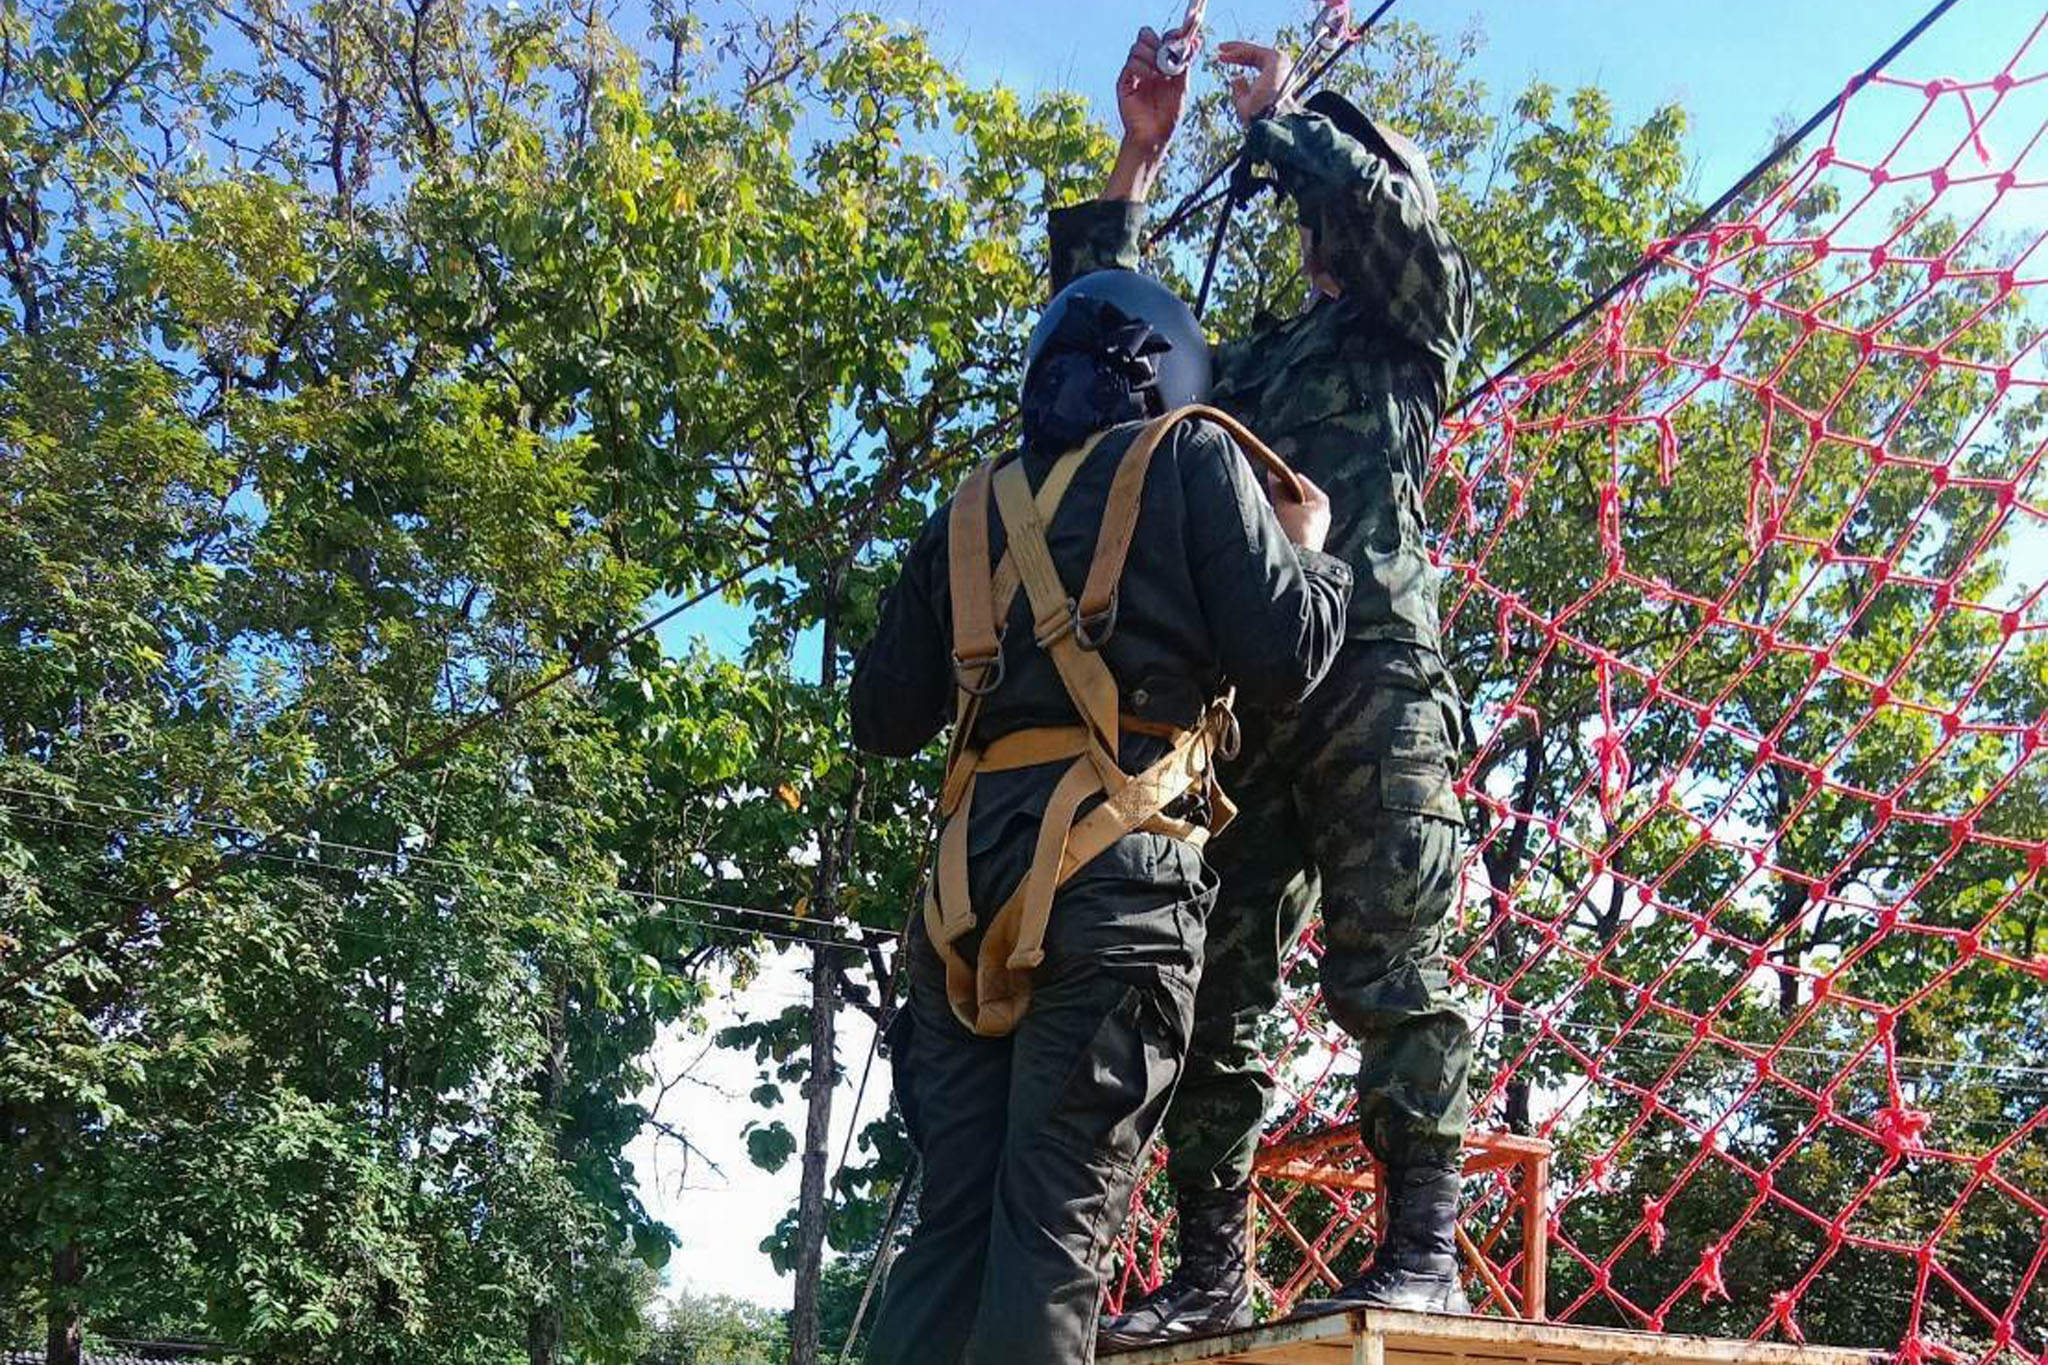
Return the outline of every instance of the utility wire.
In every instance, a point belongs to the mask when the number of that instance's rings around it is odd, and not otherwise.
[[[806,916],[739,905],[680,894],[635,889],[538,869],[509,868],[475,861],[405,850],[379,849],[311,835],[279,833],[278,838],[321,851],[332,850],[391,861],[446,868],[473,876],[529,881],[537,879],[569,891],[626,897],[643,901],[749,915],[808,925],[820,923]],[[188,816],[183,813],[89,800],[0,784],[0,796],[28,798],[148,819],[160,819],[260,838],[262,832],[237,823]],[[133,837],[146,831],[123,826],[61,819],[11,806],[0,806],[0,813],[15,813],[28,820],[55,823]],[[319,863],[320,859],[298,860],[276,855],[260,855],[267,861]],[[449,882],[422,882],[455,890],[468,889]]]
[[[727,934],[742,940],[758,936],[789,943],[864,952],[873,944],[831,935],[808,935],[700,918],[647,912],[635,923],[659,923],[709,933]],[[75,881],[69,878],[44,876],[36,880],[114,903],[146,906],[150,898]],[[367,869],[280,854],[255,853],[255,861],[314,872],[362,876]],[[384,931],[375,932],[328,926],[323,931],[430,949],[446,946],[434,940]],[[390,876],[392,883],[453,893],[473,892],[476,888],[457,883],[393,872]],[[769,913],[715,902],[678,900],[674,903],[709,907],[749,916]],[[38,815],[37,820],[104,832],[109,827]],[[647,893],[638,893],[641,899],[666,900]],[[526,896],[540,895],[531,887],[523,889]],[[593,883],[591,889],[602,892],[611,890]]]
[[[1940,0],[1876,59],[1793,132],[1787,135],[1728,189],[1666,240],[1689,237],[1716,220],[1720,213],[1840,109],[1847,97],[1862,87],[1905,50],[1955,4],[1957,0]],[[1597,293],[1578,310],[1455,402],[1446,412],[1454,414],[1494,388],[1568,334],[1661,263],[1663,255],[1654,245],[1635,266]]]
[[[1638,1027],[1625,1028],[1588,1021],[1548,1020],[1537,1031],[1621,1040],[1623,1046],[1674,1056],[1676,1049],[1697,1045],[1711,1065],[1717,1049],[1732,1049],[1746,1056],[1753,1052],[1876,1065],[1884,1063],[1883,1052],[1791,1044],[1781,1046],[1714,1033],[1703,1041],[1692,1035]],[[771,918],[801,925],[818,923],[787,914],[699,898],[637,891],[563,877],[549,878],[564,888],[599,895],[620,895],[656,905],[670,904],[746,916]],[[784,942],[863,951],[869,943],[826,935],[804,935],[693,917],[648,913],[643,920],[741,937],[757,935]],[[2048,1066],[1932,1057],[1901,1053],[1891,1058],[1898,1066],[1925,1072],[1986,1073],[2048,1079]],[[313,871],[361,875],[365,868],[273,853],[262,857],[263,862]],[[425,948],[441,947],[436,940],[390,932],[334,928],[325,931]],[[0,813],[23,813],[28,819],[96,832],[125,832],[125,827],[61,818],[0,806]],[[67,878],[45,878],[69,889],[109,900],[134,903],[147,898],[84,884]],[[404,884],[457,892],[476,889],[459,883],[395,872],[390,879]],[[517,869],[496,869],[479,864],[442,860],[464,870],[495,873],[513,879],[528,876]],[[396,856],[384,851],[331,843],[325,847],[360,851],[382,859]],[[808,1004],[810,995],[785,994],[777,998]],[[1650,1043],[1672,1044],[1674,1049],[1644,1049]],[[844,1170],[849,1152],[843,1151],[839,1169]],[[867,1065],[874,1059],[871,1045]],[[423,861],[422,855],[403,855]],[[113,807],[134,813],[135,808]]]

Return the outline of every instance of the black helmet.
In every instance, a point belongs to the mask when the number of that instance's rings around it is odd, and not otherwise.
[[[1069,284],[1046,307],[1029,341],[1023,383],[1027,387],[1044,351],[1074,303],[1083,299],[1105,304],[1126,319],[1147,325],[1156,339],[1143,348],[1156,371],[1156,393],[1166,411],[1207,400],[1211,386],[1211,361],[1208,343],[1191,310],[1177,295],[1153,278],[1134,271],[1113,269],[1092,272]],[[1164,350],[1157,349],[1159,340],[1167,344]]]

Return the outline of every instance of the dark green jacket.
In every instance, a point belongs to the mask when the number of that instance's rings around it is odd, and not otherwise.
[[[1219,427],[1198,421],[1181,425],[1156,452],[1144,485],[1132,546],[1120,581],[1117,624],[1102,654],[1120,688],[1123,713],[1184,728],[1194,725],[1227,681],[1252,704],[1279,705],[1299,701],[1320,681],[1341,647],[1351,572],[1338,558],[1294,547],[1284,536],[1248,459]],[[950,720],[954,694],[946,506],[923,529],[886,601],[877,633],[859,658],[849,698],[854,742],[865,751],[910,756]],[[976,904],[994,904],[1028,865],[1041,809],[1064,764],[983,775],[978,786],[971,829]],[[1020,591],[1003,630],[1005,682],[981,704],[974,739],[980,745],[1023,728],[1075,724],[1076,714],[1049,656],[1035,645],[1028,599]],[[1141,423],[1107,434],[1078,471],[1048,529],[1048,545],[1063,582],[1077,595],[1086,577],[1112,476]],[[1127,771],[1138,771],[1165,751],[1165,740],[1127,734],[1121,759]],[[991,508],[991,561],[999,563],[1006,543],[999,515]],[[1041,482],[1052,458],[1024,454],[1033,488]],[[1103,871],[1113,870],[1118,858],[1105,854]]]
[[[1473,295],[1468,266],[1455,242],[1386,163],[1319,114],[1291,114],[1257,121],[1246,133],[1254,157],[1268,164],[1316,237],[1325,263],[1344,291],[1340,299],[1321,298],[1295,318],[1261,325],[1247,337],[1217,348],[1215,401],[1326,490],[1334,512],[1328,550],[1350,563],[1356,576],[1347,625],[1349,639],[1401,641],[1439,649],[1438,579],[1427,558],[1421,491],[1428,454],[1472,329]],[[1126,201],[1097,201],[1055,211],[1049,220],[1054,291],[1093,269],[1137,267],[1144,206]]]

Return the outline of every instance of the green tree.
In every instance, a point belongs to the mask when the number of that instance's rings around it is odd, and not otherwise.
[[[684,1296],[670,1307],[652,1337],[652,1342],[638,1358],[638,1365],[779,1365],[788,1359],[787,1327],[782,1315],[750,1303],[721,1296]]]

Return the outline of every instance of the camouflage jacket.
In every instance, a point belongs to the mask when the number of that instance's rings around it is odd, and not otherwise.
[[[1261,119],[1246,134],[1253,157],[1269,165],[1316,237],[1324,263],[1343,290],[1341,298],[1320,297],[1298,317],[1257,325],[1249,336],[1217,347],[1214,403],[1238,418],[1329,494],[1334,515],[1327,549],[1352,565],[1356,579],[1347,621],[1348,639],[1401,641],[1438,650],[1438,574],[1428,562],[1421,491],[1429,450],[1472,330],[1473,298],[1469,269],[1456,243],[1382,160],[1321,115],[1301,113]],[[1100,200],[1054,211],[1049,223],[1054,291],[1093,269],[1138,267],[1142,204]]]

